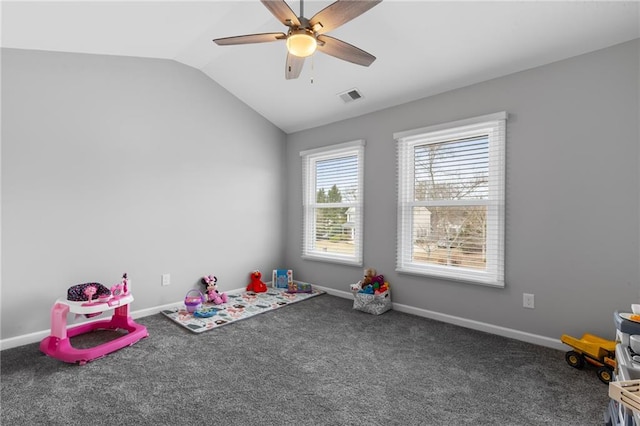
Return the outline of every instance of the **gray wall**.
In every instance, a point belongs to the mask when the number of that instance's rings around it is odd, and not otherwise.
[[[614,338],[613,310],[630,310],[630,304],[640,301],[639,250],[639,65],[639,41],[631,42],[341,122],[289,135],[287,141],[289,220],[285,258],[287,266],[294,269],[296,278],[344,291],[363,274],[360,268],[301,259],[302,201],[300,150],[362,138],[366,139],[364,205],[364,266],[377,268],[391,283],[394,302],[426,310],[556,339],[563,333],[579,336],[586,332]],[[506,288],[499,289],[395,273],[396,237],[396,185],[394,132],[502,111],[510,113],[507,128],[506,241]],[[522,308],[522,296],[524,292],[535,294],[535,310]]]
[[[363,273],[359,268],[300,259],[302,217],[300,150],[363,138],[367,140],[365,159],[365,266],[375,266],[393,284],[393,302],[557,339],[563,333],[578,335],[589,332],[612,338],[612,312],[640,300],[640,172],[638,84],[639,42],[635,41],[345,121],[287,136],[200,72],[171,61],[2,49],[2,238],[1,339],[48,329],[50,304],[72,284],[95,280],[111,286],[125,270],[133,280],[134,311],[179,301],[204,273],[217,274],[223,290],[245,286],[249,270],[286,266],[294,269],[296,278],[343,291]],[[498,289],[395,273],[396,184],[394,132],[500,111],[508,110],[507,171],[506,288]],[[522,292],[536,294],[536,310],[522,309]],[[171,273],[172,285],[160,287],[160,274]]]
[[[65,297],[68,286],[93,280],[111,287],[125,270],[131,277],[135,311],[181,300],[189,289],[200,286],[199,278],[205,274],[217,274],[222,291],[246,286],[252,269],[272,270],[283,257],[284,173],[285,134],[200,72],[173,61],[2,49],[2,339],[48,329],[50,308],[57,297]],[[170,272],[172,283],[162,288],[160,276]]]

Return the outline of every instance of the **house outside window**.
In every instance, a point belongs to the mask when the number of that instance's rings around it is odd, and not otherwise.
[[[484,116],[393,134],[397,144],[398,164],[398,225],[397,270],[401,272],[424,275],[501,287],[504,287],[504,225],[505,137],[506,111]]]
[[[301,152],[303,167],[303,207],[304,213],[303,250],[302,254],[303,258],[362,266],[362,212],[364,139]]]

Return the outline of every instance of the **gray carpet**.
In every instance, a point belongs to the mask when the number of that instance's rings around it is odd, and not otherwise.
[[[594,369],[577,370],[567,366],[562,352],[394,311],[375,316],[352,310],[352,301],[326,294],[205,333],[193,334],[159,314],[139,319],[149,330],[150,336],[134,345],[82,366],[64,363],[40,354],[37,343],[1,351],[1,424],[6,425],[166,425],[189,424],[264,425],[600,425],[608,402],[607,387],[597,379]],[[73,338],[77,348],[95,338],[105,338],[98,332]]]

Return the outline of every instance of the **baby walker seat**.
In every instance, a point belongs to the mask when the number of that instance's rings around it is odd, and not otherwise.
[[[122,283],[114,285],[108,294],[100,294],[95,301],[91,298],[97,293],[101,293],[95,283],[83,284],[82,291],[88,297],[74,297],[74,299],[83,299],[87,301],[59,298],[51,309],[51,334],[40,342],[40,349],[44,354],[68,363],[78,363],[82,365],[120,349],[131,345],[148,336],[146,327],[134,322],[129,313],[129,304],[134,300],[130,290],[126,274],[124,274]],[[70,338],[90,332],[96,330],[125,330],[127,334],[102,344],[89,348],[75,348],[71,345]],[[114,313],[111,318],[83,324],[67,329],[67,313],[83,314],[87,317],[99,315],[104,311],[114,309]],[[77,293],[74,288],[74,292],[70,291],[68,295]]]

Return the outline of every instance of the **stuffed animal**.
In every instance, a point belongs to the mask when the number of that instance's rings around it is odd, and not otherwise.
[[[374,291],[374,294],[377,295],[383,295],[388,289],[389,291],[389,284],[386,282],[384,282],[379,288]]]
[[[370,279],[374,274],[375,276],[375,269],[371,268],[365,268],[364,271],[363,278],[359,281],[358,282],[359,286],[359,290],[361,290],[371,282]]]
[[[372,268],[366,268],[365,270],[364,268],[363,278],[356,283],[352,284],[350,284],[350,288],[352,292],[359,292],[369,284],[371,283],[371,277],[375,275],[376,271]]]
[[[371,278],[371,283],[374,289],[375,290],[379,290],[384,284],[384,276],[382,275],[376,275]]]
[[[364,271],[363,279],[359,281],[360,285],[360,288],[363,289],[368,285],[370,284],[375,287],[375,283],[379,281],[375,278],[378,278],[377,273],[375,268],[365,268]]]
[[[217,288],[217,277],[212,275],[208,275],[203,277],[201,281],[205,285],[206,289],[207,300],[209,303],[213,303],[217,305],[225,303],[228,301],[228,297],[226,293],[220,293]]]
[[[366,286],[359,291],[359,293],[370,294],[374,294],[374,290],[372,285],[371,284],[367,284]]]
[[[356,285],[352,287],[352,290],[367,294],[371,294],[383,292],[388,287],[385,286],[384,275],[378,275],[375,268],[365,268],[364,271],[363,278]]]
[[[265,283],[261,279],[262,275],[260,271],[256,270],[250,274],[250,282],[247,287],[245,291],[257,293],[267,292],[267,287]]]

